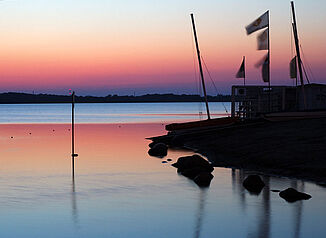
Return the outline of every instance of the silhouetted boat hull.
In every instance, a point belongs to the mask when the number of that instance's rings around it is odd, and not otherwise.
[[[205,127],[216,126],[224,126],[231,125],[240,120],[239,118],[227,117],[221,117],[223,118],[218,118],[206,120],[189,122],[181,123],[174,123],[167,125],[166,125],[165,129],[168,131],[174,131],[192,129],[200,129]]]

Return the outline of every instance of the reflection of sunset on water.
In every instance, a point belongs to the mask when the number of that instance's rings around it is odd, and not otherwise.
[[[139,171],[145,172],[152,170],[151,165],[155,165],[158,161],[149,159],[147,153],[149,141],[144,138],[153,135],[157,135],[165,130],[163,124],[76,124],[76,152],[80,155],[76,159],[76,173],[79,174],[103,172],[118,172],[122,170],[126,172]],[[71,133],[69,124],[10,124],[0,126],[1,133],[0,142],[1,169],[5,172],[10,172],[32,171],[39,174],[54,173],[70,173],[71,163]]]
[[[0,125],[0,207],[2,214],[0,221],[4,228],[0,230],[0,237],[59,237],[101,237],[105,234],[110,234],[114,237],[210,237],[213,233],[218,237],[242,237],[247,234],[261,236],[280,237],[283,230],[294,231],[303,237],[311,232],[309,225],[310,221],[323,221],[324,211],[322,203],[326,192],[314,184],[301,182],[306,192],[313,194],[313,199],[291,206],[281,200],[277,193],[271,193],[268,188],[259,196],[251,196],[242,186],[242,180],[247,176],[247,172],[222,168],[215,168],[212,183],[208,189],[202,190],[192,181],[176,173],[176,169],[170,163],[162,164],[163,159],[171,158],[174,162],[178,157],[193,154],[192,152],[169,149],[168,156],[162,159],[151,157],[147,154],[149,141],[144,138],[164,134],[164,125],[151,123],[126,124],[76,124],[76,151],[79,155],[76,159],[76,178],[72,181],[71,175],[71,133],[69,124],[12,124]],[[282,178],[264,177],[264,182],[267,178],[270,189],[282,189],[289,186],[292,180]],[[324,225],[319,225],[316,229],[322,230]]]

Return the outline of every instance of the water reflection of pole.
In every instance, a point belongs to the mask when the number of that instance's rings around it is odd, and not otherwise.
[[[77,204],[76,197],[75,184],[75,180],[73,176],[72,181],[72,190],[71,194],[72,204],[72,213],[73,221],[76,225],[78,222],[78,215]]]
[[[202,227],[204,213],[204,209],[206,200],[207,193],[207,189],[203,188],[205,189],[200,189],[200,193],[199,206],[197,215],[196,220],[195,232],[194,233],[194,238],[199,238],[200,236],[201,231]]]
[[[72,160],[72,174],[73,180],[74,182],[75,168],[75,157],[79,156],[77,155],[79,154],[75,154],[75,132],[74,117],[75,101],[75,93],[73,90],[72,95],[72,119],[71,130],[72,146],[72,154],[71,152]]]

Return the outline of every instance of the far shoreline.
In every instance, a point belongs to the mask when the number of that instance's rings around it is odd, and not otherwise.
[[[175,94],[169,93],[167,94],[147,94],[138,96],[126,95],[122,96],[114,95],[108,95],[104,97],[94,96],[81,96],[75,95],[75,103],[178,103],[203,102],[204,98],[199,95],[187,94]],[[71,95],[64,95],[42,94],[34,94],[20,93],[11,92],[7,93],[0,93],[0,104],[56,104],[71,103]],[[231,95],[226,95],[218,94],[214,96],[208,96],[208,102],[231,102]]]

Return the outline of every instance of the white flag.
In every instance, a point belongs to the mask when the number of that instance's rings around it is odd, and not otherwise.
[[[248,35],[256,31],[264,28],[269,26],[269,11],[266,12],[252,23],[246,27],[246,30]]]
[[[263,31],[263,32],[258,35],[257,40],[257,50],[268,50],[269,41],[268,36],[269,30],[267,27],[267,29]]]

